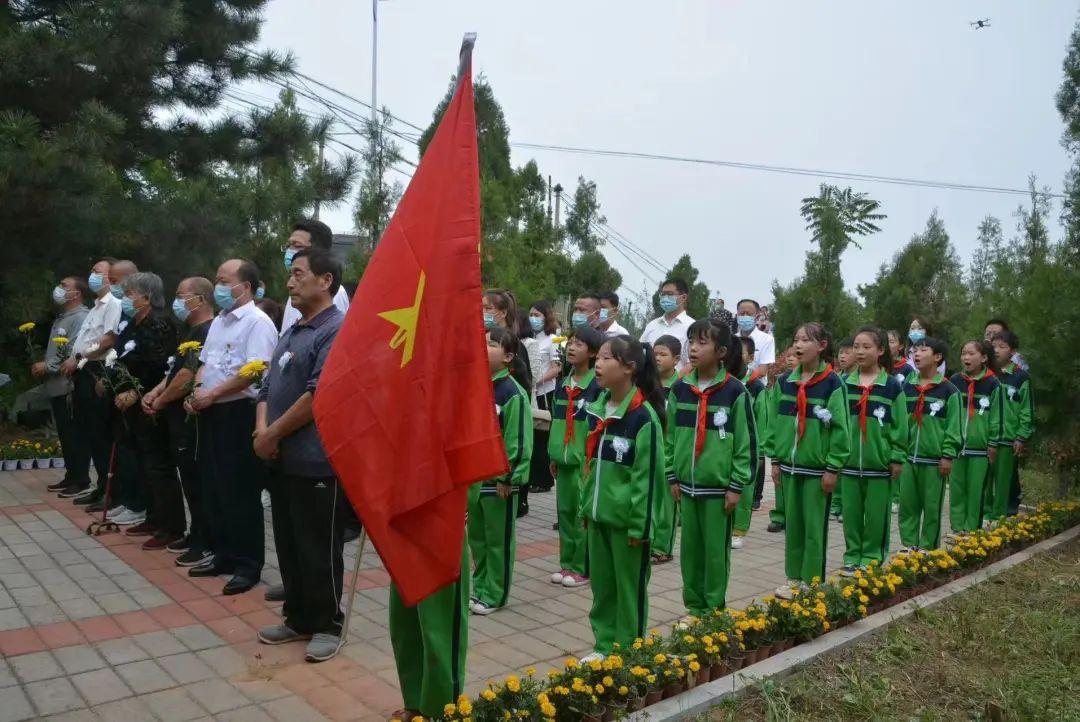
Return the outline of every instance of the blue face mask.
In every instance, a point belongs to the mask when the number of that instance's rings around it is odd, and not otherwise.
[[[110,291],[113,296],[119,300],[124,298],[123,291],[122,287],[118,285],[114,285],[110,287]]]
[[[666,313],[670,313],[674,311],[678,308],[678,303],[676,295],[661,295],[659,299],[659,304],[662,310]]]
[[[489,312],[484,312],[484,325],[485,329],[493,329],[496,325],[494,314]]]
[[[601,308],[599,311],[598,322],[602,323],[607,321],[609,318],[609,313],[610,313],[609,309]]]
[[[131,318],[135,315],[136,309],[132,298],[125,296],[121,298],[121,306],[122,316],[125,318]]]
[[[190,314],[190,312],[186,305],[185,301],[179,298],[175,298],[172,304],[172,309],[174,314],[181,322],[185,322]]]
[[[914,329],[909,331],[908,336],[909,340],[913,343],[918,343],[925,339],[926,335],[925,331],[921,329]]]
[[[748,332],[752,330],[755,326],[755,317],[747,315],[739,315],[736,319],[739,327],[741,331]]]
[[[572,315],[571,321],[573,328],[578,328],[583,327],[587,325],[587,314],[580,312],[574,312]]]
[[[236,300],[233,296],[231,287],[224,284],[216,284],[214,291],[214,299],[217,306],[225,311],[229,311],[235,304]]]
[[[545,319],[543,317],[539,317],[529,316],[530,324],[534,332],[538,333],[543,331]]]
[[[88,279],[88,285],[91,291],[96,294],[99,293],[104,285],[104,276],[99,273],[91,273]]]
[[[257,290],[255,294],[256,300],[260,300],[264,298],[265,294],[265,288],[260,286]]]
[[[284,252],[284,263],[286,270],[291,272],[292,265],[293,259],[298,251],[292,248],[287,248]]]

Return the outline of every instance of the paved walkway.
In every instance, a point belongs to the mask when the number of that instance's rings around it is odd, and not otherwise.
[[[129,721],[210,719],[227,720],[380,720],[401,706],[387,626],[388,577],[374,552],[364,552],[354,609],[352,638],[336,659],[318,665],[303,662],[303,643],[271,647],[256,642],[255,629],[279,620],[278,606],[263,601],[264,586],[234,597],[219,596],[224,579],[190,579],[167,552],[142,552],[138,541],[119,534],[91,538],[84,533],[90,518],[80,509],[44,490],[60,475],[56,470],[0,472],[0,722],[28,719]],[[474,694],[489,680],[534,664],[541,672],[592,649],[587,615],[592,600],[588,588],[565,590],[546,581],[557,566],[557,533],[553,529],[555,494],[531,494],[532,513],[518,522],[518,557],[510,606],[488,617],[471,617],[467,691]],[[763,508],[755,515],[745,548],[734,551],[728,604],[738,607],[782,584],[783,535],[766,533],[771,484]],[[683,614],[678,560],[654,568],[651,585],[651,625],[662,628]],[[267,584],[280,581],[267,512]],[[835,522],[829,533],[830,569],[839,565],[843,539]],[[346,546],[346,568],[352,570],[356,542]]]

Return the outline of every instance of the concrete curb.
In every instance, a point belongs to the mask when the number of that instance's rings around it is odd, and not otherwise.
[[[767,678],[784,679],[824,654],[841,650],[852,644],[878,632],[893,621],[904,618],[921,608],[928,608],[989,579],[1037,555],[1080,537],[1080,526],[1075,526],[1060,534],[1026,548],[988,566],[904,602],[788,650],[723,678],[701,685],[628,716],[632,722],[658,722],[666,720],[685,720],[704,713],[724,698],[737,695]]]

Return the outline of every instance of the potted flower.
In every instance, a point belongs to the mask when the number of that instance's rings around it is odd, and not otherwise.
[[[623,652],[623,666],[629,670],[633,683],[635,694],[642,699],[642,706],[648,706],[656,703],[662,698],[663,686],[655,671],[654,656],[662,643],[660,637],[654,633],[650,633],[646,637],[635,639],[631,646]]]
[[[35,467],[39,469],[47,469],[51,467],[52,448],[49,443],[34,442],[34,449]]]
[[[51,464],[52,468],[57,469],[61,469],[65,468],[65,461],[62,452],[61,442],[57,441],[52,444],[51,453],[52,453]]]
[[[21,470],[28,470],[33,468],[35,454],[32,443],[25,439],[21,439],[16,442],[16,459],[18,459],[18,468]]]
[[[11,443],[0,446],[0,467],[4,471],[13,471],[18,467],[18,463],[13,445]]]

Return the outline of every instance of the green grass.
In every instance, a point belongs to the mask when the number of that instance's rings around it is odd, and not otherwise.
[[[718,720],[1080,720],[1080,540],[1036,558],[931,609],[919,611],[873,638],[836,654],[825,656],[795,675],[780,682],[766,682],[738,699],[725,701],[704,718]]]

